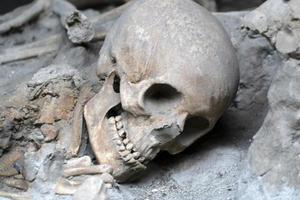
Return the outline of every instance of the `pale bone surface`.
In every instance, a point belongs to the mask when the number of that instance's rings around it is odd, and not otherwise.
[[[113,166],[115,177],[120,181],[126,181],[146,168],[146,164],[156,156],[159,151],[167,151],[172,154],[179,153],[213,128],[219,118],[229,105],[236,92],[239,79],[239,73],[237,59],[230,40],[225,31],[219,23],[209,12],[190,0],[168,0],[164,1],[156,0],[142,0],[135,3],[121,16],[107,36],[100,53],[97,72],[98,76],[106,79],[102,90],[85,106],[85,113],[91,144],[97,159],[102,164],[109,164]]]

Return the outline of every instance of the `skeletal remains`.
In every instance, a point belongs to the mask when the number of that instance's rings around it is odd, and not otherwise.
[[[91,144],[99,164],[109,164],[113,167],[115,178],[120,182],[131,180],[146,168],[146,164],[156,156],[159,151],[167,151],[172,154],[179,153],[213,128],[219,118],[229,105],[237,90],[239,78],[238,63],[230,40],[225,31],[217,21],[209,12],[190,0],[139,0],[124,12],[108,34],[100,53],[97,74],[100,78],[106,78],[102,89],[86,104],[84,112]]]

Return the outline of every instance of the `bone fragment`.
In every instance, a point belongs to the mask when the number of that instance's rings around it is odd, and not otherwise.
[[[14,200],[30,200],[32,199],[31,196],[27,195],[29,194],[21,193],[13,193],[2,191],[0,191],[0,197],[8,198]]]
[[[101,200],[106,200],[107,198],[106,193],[106,189],[104,183],[101,178],[100,178],[96,176],[92,176],[85,180],[83,183],[74,194],[73,199],[76,200],[83,200],[81,199],[88,200],[92,200],[96,199]]]
[[[71,180],[67,178],[63,178],[63,177],[59,179],[55,187],[55,192],[56,194],[67,195],[71,195],[75,193],[78,189],[80,185],[82,185],[85,181],[91,177],[96,177],[102,180],[105,184],[105,186],[109,186],[108,185],[112,186],[115,182],[115,181],[112,175],[108,173],[104,173],[100,175],[86,175],[73,177]]]
[[[70,195],[74,194],[82,182],[78,181],[69,180],[65,178],[60,178],[58,182],[55,187],[55,192],[56,194],[65,195]]]
[[[7,49],[0,51],[0,64],[31,58],[39,56],[48,53],[54,52],[58,50],[60,46],[61,40],[62,39],[61,35],[55,35],[46,39],[31,43]]]
[[[86,22],[88,26],[84,28],[80,31],[86,31],[87,36],[91,36],[92,34],[91,30],[95,30],[92,38],[91,39],[91,41],[95,41],[104,40],[108,31],[110,30],[113,24],[120,16],[124,11],[126,9],[131,5],[131,1],[127,3],[102,14],[97,17],[92,18],[90,21],[86,21]],[[72,13],[76,12],[80,13],[80,16],[85,16],[81,13],[71,4],[61,0],[56,0],[53,7],[54,12],[61,16],[61,18],[63,25],[68,31],[69,38],[72,42],[77,43],[89,42],[90,40],[88,41],[82,41],[80,42],[72,41],[70,37],[71,36],[75,34],[75,28],[79,26],[79,25],[83,23],[81,22],[77,25],[75,27],[73,32],[68,30],[67,25],[64,21],[65,21],[67,16],[72,16]],[[69,10],[66,13],[65,10]]]
[[[80,147],[83,129],[84,127],[83,122],[84,124],[83,118],[83,114],[84,106],[87,102],[88,100],[94,96],[94,91],[93,93],[91,85],[87,84],[85,84],[82,88],[80,92],[78,100],[74,110],[73,119],[73,123],[72,127],[73,133],[71,139],[70,137],[71,143],[68,150],[68,154],[70,154],[72,156],[76,156],[78,153]]]
[[[66,164],[64,164],[64,169],[76,168],[81,167],[87,167],[92,165],[92,162],[90,157],[88,156],[82,156],[84,157],[76,158],[75,158],[68,160]]]
[[[109,184],[113,184],[114,182],[114,178],[111,174],[107,173],[102,173],[104,174],[99,175],[99,179],[100,178],[105,182],[103,183]]]
[[[60,16],[62,24],[67,31],[68,36],[71,42],[77,44],[85,43],[89,42],[94,38],[95,32],[91,22],[89,20],[86,16],[76,9],[76,7],[70,3],[64,0],[54,0],[53,6],[53,10],[56,14]]]
[[[63,172],[63,176],[66,177],[82,175],[94,174],[111,173],[112,173],[112,167],[108,165],[94,165],[96,166],[79,167],[75,168],[65,169]]]
[[[32,6],[27,9],[24,10],[20,15],[16,16],[12,16],[10,20],[7,21],[0,24],[0,34],[6,33],[7,32],[14,28],[17,28],[23,25],[36,17],[41,13],[50,5],[50,1],[48,0],[36,0],[32,5]]]

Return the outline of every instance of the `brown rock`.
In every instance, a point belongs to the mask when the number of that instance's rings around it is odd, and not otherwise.
[[[22,166],[21,166],[24,161],[24,156],[22,152],[18,150],[14,150],[6,154],[0,158],[0,176],[12,176],[18,174],[22,170]]]
[[[68,120],[72,115],[72,111],[75,105],[76,100],[74,92],[70,89],[63,89],[58,97],[51,97],[49,96],[45,97],[41,110],[39,119],[35,122],[38,124],[52,124],[56,121],[63,119]]]
[[[58,133],[58,129],[55,126],[51,125],[45,124],[41,126],[41,130],[43,135],[44,135],[45,139],[44,140],[45,142],[49,142],[53,140],[57,137]]]
[[[22,179],[8,178],[7,178],[3,180],[3,184],[4,183],[10,187],[16,188],[22,190],[27,191],[28,189],[28,182]]]

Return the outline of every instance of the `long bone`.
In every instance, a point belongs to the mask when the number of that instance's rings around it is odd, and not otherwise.
[[[14,28],[17,28],[23,25],[39,15],[41,13],[50,6],[50,1],[46,0],[37,0],[37,1],[33,3],[30,7],[20,14],[19,14],[16,16],[11,16],[11,19],[1,24],[0,25],[0,34],[6,33],[7,32]]]

